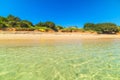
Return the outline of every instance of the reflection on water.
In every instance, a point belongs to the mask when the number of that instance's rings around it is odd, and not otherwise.
[[[119,80],[120,78],[120,49],[119,51],[120,45],[120,40],[118,39],[105,39],[99,40],[101,39],[97,39],[95,40],[66,40],[62,41],[52,40],[29,40],[25,40],[9,41],[11,40],[5,41],[0,41],[0,80]]]

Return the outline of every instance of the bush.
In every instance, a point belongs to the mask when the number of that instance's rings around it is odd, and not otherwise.
[[[34,31],[36,29],[32,28],[16,28],[16,31]]]
[[[88,25],[88,23],[84,25],[84,29],[87,30],[91,30],[95,31],[100,34],[115,34],[119,31],[117,26],[115,25],[117,24],[111,23],[103,23],[95,24],[89,23]]]

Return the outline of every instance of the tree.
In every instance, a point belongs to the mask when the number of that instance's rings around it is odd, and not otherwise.
[[[94,25],[96,26],[95,30],[99,33],[108,34],[114,34],[118,32],[119,31],[117,25],[113,23],[101,23]]]
[[[48,21],[44,23],[46,24],[45,25],[48,27],[53,29],[54,27],[55,29],[55,23]]]
[[[9,21],[9,22],[5,24],[8,24],[9,27],[15,27],[13,28],[17,27],[18,23],[17,25],[17,22],[13,21]]]
[[[18,17],[16,17],[12,15],[8,15],[7,18],[8,21],[17,21],[18,22],[22,20]]]
[[[61,26],[56,26],[56,29],[59,30],[63,29],[63,27]]]
[[[18,27],[18,23],[22,20],[20,18],[12,15],[8,15],[6,18],[7,20],[8,21],[4,23],[10,28],[15,27],[13,28]]]
[[[88,23],[84,24],[84,29],[87,30],[94,30],[95,28],[95,24],[93,23]]]
[[[33,23],[27,20],[22,20],[21,22],[26,24],[30,27],[33,27],[35,25],[31,24]]]
[[[7,22],[8,20],[4,17],[0,16],[0,22]]]
[[[18,27],[23,28],[29,28],[29,25],[23,22],[19,22],[18,25]]]
[[[0,29],[3,29],[8,27],[3,23],[0,23]]]
[[[34,26],[43,27],[47,27],[44,22],[39,22],[39,23]]]
[[[84,29],[87,30],[93,30],[99,32],[97,33],[109,34],[113,34],[114,32],[114,34],[118,32],[118,28],[116,24],[112,23],[101,23],[95,24],[91,23],[87,23],[84,25]]]
[[[45,24],[47,27],[53,29],[56,33],[58,31],[56,27],[55,28],[55,23],[48,21],[46,22],[45,23]]]

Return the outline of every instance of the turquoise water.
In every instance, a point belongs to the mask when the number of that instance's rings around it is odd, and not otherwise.
[[[22,41],[9,41],[5,42],[1,41],[0,44],[0,80],[120,80],[120,40],[118,39],[98,39],[94,40],[72,40],[60,41],[55,40],[43,41],[42,40],[38,41],[31,41],[26,42]]]

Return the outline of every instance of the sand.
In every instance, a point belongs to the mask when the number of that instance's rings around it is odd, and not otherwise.
[[[97,34],[83,33],[59,33],[61,32],[53,33],[45,33],[39,32],[41,33],[35,33],[32,32],[28,33],[3,33],[5,34],[1,33],[0,36],[0,40],[19,40],[17,39],[21,40],[19,39],[24,40],[22,39],[27,40],[32,40],[30,39],[34,40],[38,39],[39,40],[40,39],[45,40],[49,40],[53,39],[58,40],[56,39],[62,40],[60,39],[65,40],[67,40],[72,39],[70,40],[77,39],[120,39],[120,35],[117,35],[113,34],[115,35],[111,34],[112,35],[106,34]]]

